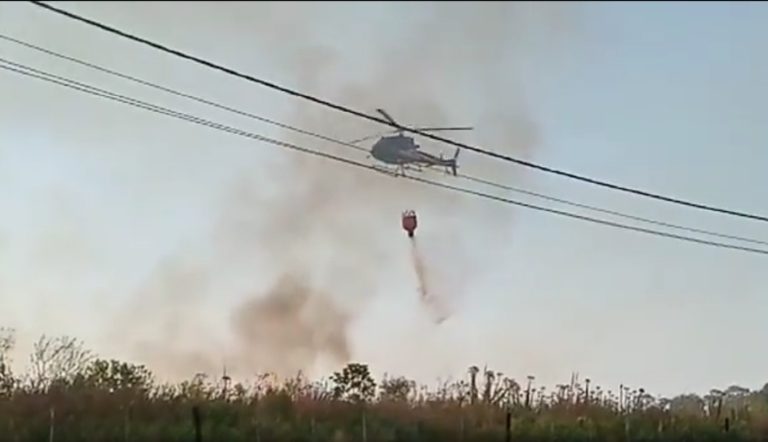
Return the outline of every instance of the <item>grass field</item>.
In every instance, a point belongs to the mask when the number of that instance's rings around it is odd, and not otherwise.
[[[366,365],[352,363],[322,382],[311,382],[299,376],[278,382],[274,377],[263,375],[245,383],[236,383],[227,377],[212,379],[202,375],[176,385],[156,383],[149,369],[129,363],[96,359],[75,340],[42,338],[35,347],[27,372],[15,375],[9,367],[13,338],[7,332],[0,341],[0,441],[353,441],[532,441],[536,440],[647,441],[768,440],[768,387],[756,392],[734,386],[702,396],[689,395],[667,398],[655,397],[643,390],[623,387],[616,393],[591,384],[588,379],[547,388],[536,385],[533,377],[518,382],[499,373],[470,367],[464,379],[431,390],[400,377],[373,380]]]

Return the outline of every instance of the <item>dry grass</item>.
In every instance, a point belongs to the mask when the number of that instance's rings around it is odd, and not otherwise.
[[[213,382],[201,377],[176,385],[157,385],[144,367],[81,358],[77,364],[66,364],[66,377],[49,371],[36,380],[0,370],[1,385],[13,385],[0,390],[0,441],[42,441],[50,439],[53,426],[53,441],[195,441],[192,409],[197,406],[202,415],[202,440],[207,441],[423,441],[505,441],[507,414],[511,415],[510,440],[521,441],[536,440],[647,441],[768,440],[768,391],[752,392],[733,387],[704,397],[682,396],[668,400],[651,396],[641,390],[613,394],[589,384],[576,382],[557,387],[553,393],[531,389],[497,373],[471,369],[467,380],[445,385],[434,392],[401,379],[382,381],[374,390],[356,391],[355,385],[371,385],[371,379],[364,365],[350,365],[327,386],[298,377],[281,383],[270,382],[268,377],[259,377],[250,385],[230,384],[229,380]],[[345,381],[349,389],[333,388]]]

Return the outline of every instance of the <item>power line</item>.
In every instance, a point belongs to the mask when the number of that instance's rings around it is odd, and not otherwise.
[[[52,74],[1,58],[0,62],[10,66],[0,66],[0,68],[60,85],[82,92],[120,102],[157,113],[178,118],[183,120],[232,133],[294,150],[343,162],[354,165],[361,166],[377,171],[374,167],[355,161],[281,141],[217,123],[191,115],[141,101],[127,96],[114,93],[63,77]]]
[[[615,216],[665,227],[714,236],[723,238],[759,244],[768,245],[768,241],[764,241],[751,238],[728,234],[721,233],[708,230],[685,226],[638,216],[585,204],[575,202],[524,189],[514,187],[467,175],[459,174],[457,175],[463,178],[475,182],[497,188],[531,196],[571,206],[607,214]]]
[[[343,146],[366,152],[368,151],[360,146],[322,135],[315,132],[308,131],[218,103],[126,74],[89,62],[35,45],[0,33],[0,39],[6,40],[22,46],[102,72],[178,96],[189,99],[220,109],[251,118],[289,130]],[[539,198],[546,200],[620,217],[666,227],[728,239],[743,241],[757,244],[768,245],[768,242],[744,237],[684,226],[637,216],[570,201],[563,199],[505,185],[464,174],[459,172],[458,176],[468,180],[501,189]]]
[[[379,171],[375,167],[357,161],[267,137],[170,109],[95,87],[0,58],[0,69],[14,72],[66,87],[92,95],[98,96],[146,110],[237,135],[269,143],[278,146],[374,171]],[[723,248],[768,255],[768,250],[758,249],[711,241],[627,225],[525,203],[494,195],[413,176],[405,176],[406,179],[441,188],[517,206],[622,229]]]
[[[277,121],[237,109],[192,95],[188,94],[132,76],[70,56],[66,55],[5,35],[0,34],[0,39],[6,40],[25,47],[96,70],[102,72],[178,96],[189,99],[259,121],[299,133],[321,139],[360,151],[365,151],[367,150],[357,145],[330,138],[320,134],[303,130]]]
[[[48,10],[131,40],[141,43],[162,51],[203,65],[208,67],[264,86],[303,99],[346,113],[438,141],[498,159],[514,163],[541,171],[628,193],[703,210],[761,221],[768,222],[768,217],[761,215],[752,214],[689,201],[603,181],[512,157],[477,147],[458,142],[415,129],[407,127],[340,105],[249,75],[160,44],[128,33],[102,23],[52,6],[37,0],[29,0],[34,4]]]

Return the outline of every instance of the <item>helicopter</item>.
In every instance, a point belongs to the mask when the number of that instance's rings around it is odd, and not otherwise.
[[[405,136],[401,128],[387,133],[395,133],[388,136],[379,134],[358,139],[349,143],[354,144],[377,137],[381,138],[371,147],[369,158],[372,157],[383,163],[396,166],[395,174],[399,171],[404,177],[406,168],[419,171],[423,168],[438,167],[443,167],[450,171],[456,176],[458,167],[457,160],[460,150],[457,148],[452,158],[446,159],[442,155],[438,156],[419,150],[420,146],[415,142],[413,137]],[[472,127],[427,127],[414,129],[424,132],[431,131],[468,130],[472,130]],[[376,110],[388,121],[394,125],[399,126],[391,116],[383,109]],[[389,174],[393,172],[386,169]]]

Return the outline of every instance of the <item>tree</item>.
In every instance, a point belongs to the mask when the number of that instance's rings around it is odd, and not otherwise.
[[[520,399],[520,394],[521,388],[519,384],[513,379],[509,378],[505,378],[504,381],[505,388],[507,391],[507,399],[508,405],[519,405]]]
[[[336,372],[332,375],[331,379],[334,384],[333,391],[335,398],[349,400],[353,402],[367,402],[374,398],[376,390],[376,385],[370,373],[367,365],[356,363],[350,363],[340,372]]]
[[[480,369],[476,366],[472,366],[469,368],[470,380],[470,403],[473,404],[476,402],[478,394],[477,385],[477,375]]]
[[[85,349],[80,341],[66,336],[54,338],[50,338],[43,335],[34,345],[33,352],[30,358],[31,366],[29,378],[31,389],[38,391],[46,391],[52,384],[63,385],[71,385],[77,379],[84,376],[87,368],[93,357],[90,351]]]
[[[699,417],[704,415],[704,408],[705,402],[702,398],[695,394],[684,394],[676,397],[671,400],[670,405],[671,411],[676,414],[678,414],[695,417]]]
[[[535,379],[535,377],[531,375],[528,375],[527,378],[528,381],[526,390],[525,399],[525,407],[528,408],[530,407],[530,403],[531,395],[530,397],[532,383]]]
[[[718,389],[711,389],[709,394],[704,397],[705,401],[707,402],[708,412],[710,416],[713,416],[717,419],[719,419],[722,411],[723,401],[725,394],[726,393]]]
[[[15,387],[16,381],[11,368],[11,363],[12,363],[10,354],[15,346],[15,335],[14,330],[5,328],[0,328],[0,396],[6,395],[10,395]]]
[[[727,400],[730,408],[740,415],[746,411],[746,406],[747,404],[746,399],[750,392],[750,390],[746,388],[737,385],[733,385],[728,387],[724,393]]]
[[[184,380],[179,386],[179,396],[188,399],[197,401],[210,399],[214,393],[214,389],[208,380],[208,375],[204,373],[198,373],[193,376],[191,380]]]
[[[86,381],[88,385],[98,388],[108,390],[112,392],[130,390],[138,392],[146,392],[151,388],[153,381],[152,373],[143,365],[136,365],[115,360],[108,360],[96,359],[86,368]]]
[[[483,400],[485,403],[497,405],[503,402],[509,402],[514,390],[518,388],[517,383],[513,380],[506,377],[500,372],[495,372],[486,368],[484,371],[485,383],[483,393]]]
[[[494,372],[484,367],[485,384],[483,394],[483,401],[490,404],[492,397],[492,392],[494,385],[494,381],[496,377]]]
[[[415,382],[402,377],[389,378],[385,377],[382,382],[380,387],[381,391],[381,399],[388,401],[400,401],[402,402],[407,401],[410,395],[415,389]]]

